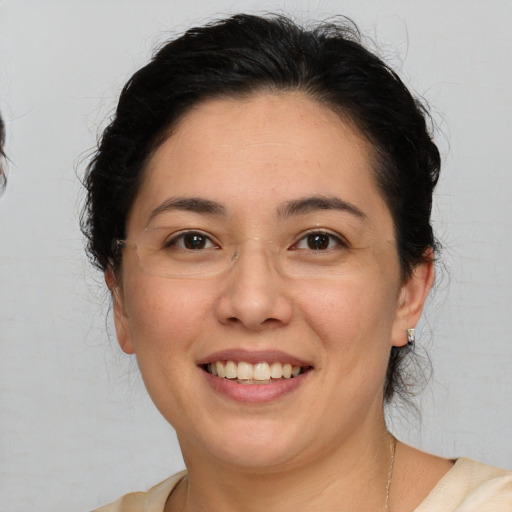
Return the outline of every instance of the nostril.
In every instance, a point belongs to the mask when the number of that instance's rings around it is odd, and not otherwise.
[[[254,258],[249,262],[246,258],[242,265],[238,266],[237,270],[226,278],[224,285],[219,292],[219,297],[216,303],[216,312],[221,322],[233,326],[243,325],[249,329],[266,329],[288,323],[292,315],[292,305],[288,290],[282,282],[274,277],[266,268],[262,268]]]
[[[282,324],[283,322],[277,318],[269,317],[271,318],[267,318],[260,322],[257,322],[257,328],[267,328],[271,327],[275,324]],[[250,324],[246,319],[245,323],[242,319],[235,316],[230,316],[232,317],[226,318],[226,322],[230,324]]]

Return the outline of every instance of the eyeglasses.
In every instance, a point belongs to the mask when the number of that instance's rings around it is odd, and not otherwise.
[[[215,276],[226,272],[236,264],[248,251],[260,249],[272,260],[276,269],[285,275],[316,278],[331,278],[345,273],[345,262],[350,250],[344,240],[338,235],[322,230],[311,230],[301,234],[292,244],[281,246],[273,241],[262,241],[258,239],[248,239],[236,242],[219,243],[213,236],[197,230],[176,231],[169,228],[145,228],[132,242],[116,239],[113,243],[114,250],[125,249],[135,250],[140,267],[148,274],[169,278],[202,278]]]

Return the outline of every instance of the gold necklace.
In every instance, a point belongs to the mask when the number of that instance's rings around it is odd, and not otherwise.
[[[389,505],[389,499],[392,480],[394,466],[395,460],[396,448],[397,440],[392,434],[388,434],[391,438],[389,445],[391,454],[389,467],[388,472],[388,478],[386,488],[386,494],[385,507],[384,512],[390,512]],[[187,477],[185,477],[178,483],[184,482]],[[185,507],[185,502],[182,506]],[[182,511],[186,510],[183,507]]]
[[[386,490],[385,512],[390,512],[389,505],[389,501],[390,491],[392,479],[395,460],[396,446],[396,438],[390,434],[391,438],[390,444],[391,458],[388,473],[388,478]]]

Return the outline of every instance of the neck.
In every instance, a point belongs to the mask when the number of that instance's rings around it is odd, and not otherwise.
[[[390,445],[391,438],[384,426],[376,434],[370,437],[359,431],[339,445],[307,459],[269,468],[249,468],[230,465],[184,448],[183,452],[188,470],[188,478],[184,481],[180,490],[173,495],[167,510],[174,512],[196,512],[212,510],[255,512],[263,510],[272,511],[293,510],[297,512],[316,510],[335,510],[339,512],[365,512],[369,510],[384,511],[392,456]]]

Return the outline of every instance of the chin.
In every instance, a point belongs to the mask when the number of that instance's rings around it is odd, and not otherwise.
[[[217,454],[218,459],[227,464],[249,471],[257,472],[262,469],[266,472],[273,469],[277,470],[290,465],[296,458],[297,454],[292,452],[288,447],[276,446],[277,442],[270,446],[268,442],[263,444],[257,443],[253,443],[250,445],[237,446],[237,448],[229,447],[229,449],[220,449]]]
[[[276,468],[287,466],[295,460],[301,451],[300,444],[290,430],[276,422],[272,422],[272,426],[257,424],[253,422],[243,422],[237,426],[232,424],[230,428],[224,429],[216,435],[211,432],[203,438],[200,447],[195,442],[192,448],[178,435],[185,458],[199,452],[203,458],[206,453],[219,462],[251,471],[252,470]]]

